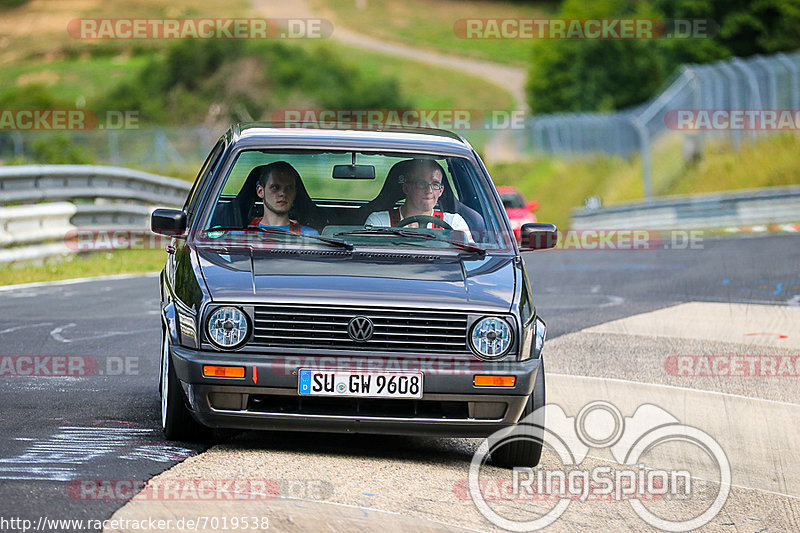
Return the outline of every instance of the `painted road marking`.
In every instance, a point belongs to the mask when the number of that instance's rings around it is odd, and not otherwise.
[[[63,426],[59,428],[57,433],[45,439],[35,441],[22,453],[12,457],[0,458],[0,479],[17,480],[35,480],[68,481],[80,477],[79,469],[102,457],[112,455],[118,458],[132,460],[143,459],[164,463],[182,459],[195,454],[195,450],[159,443],[147,445],[141,442],[155,433],[155,429]]]

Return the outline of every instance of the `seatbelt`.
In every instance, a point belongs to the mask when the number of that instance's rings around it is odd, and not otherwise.
[[[294,233],[301,234],[302,232],[302,227],[300,223],[294,220],[290,219],[289,226],[289,231]],[[250,222],[249,226],[259,226],[264,217],[256,217]]]

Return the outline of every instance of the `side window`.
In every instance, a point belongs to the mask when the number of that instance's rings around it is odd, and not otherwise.
[[[224,139],[220,139],[209,154],[200,171],[188,196],[183,209],[187,214],[187,221],[191,223],[201,199],[197,192],[205,187],[203,187],[211,171],[216,165],[221,155],[224,151],[225,145]]]

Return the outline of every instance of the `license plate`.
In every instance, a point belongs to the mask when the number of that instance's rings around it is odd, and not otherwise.
[[[373,372],[339,371],[332,372],[309,369],[299,369],[298,390],[299,395],[386,398],[403,398],[418,399],[422,397],[423,389],[423,376],[421,372],[408,373],[398,372]]]

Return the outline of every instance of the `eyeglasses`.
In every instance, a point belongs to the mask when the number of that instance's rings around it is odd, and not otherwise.
[[[443,184],[434,182],[435,183],[430,183],[422,181],[411,181],[407,183],[412,185],[419,190],[426,191],[429,189],[433,191],[439,191],[443,189]]]

